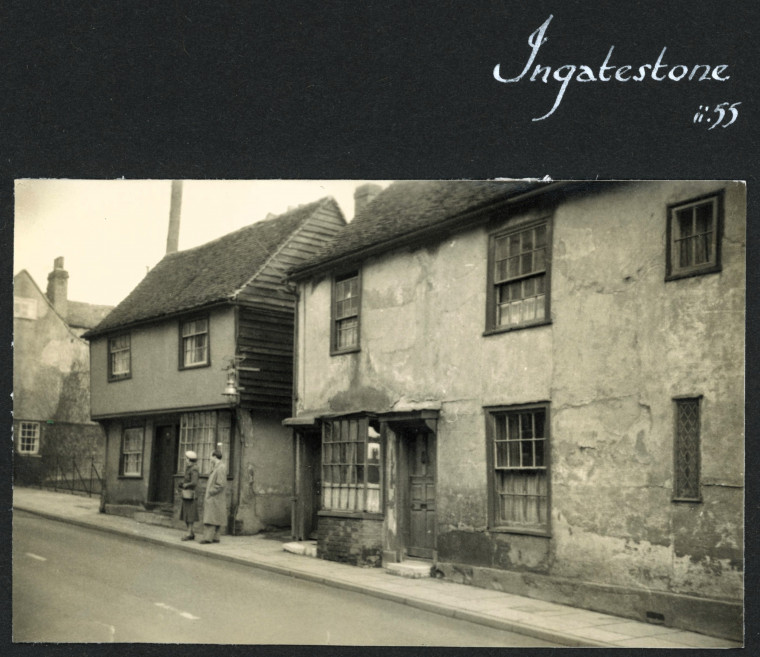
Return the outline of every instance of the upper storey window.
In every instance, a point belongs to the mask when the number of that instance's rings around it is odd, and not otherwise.
[[[667,279],[673,279],[720,271],[720,246],[722,211],[722,198],[719,194],[669,206],[667,225],[668,238],[667,259]]]

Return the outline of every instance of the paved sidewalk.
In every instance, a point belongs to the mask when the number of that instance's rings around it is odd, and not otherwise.
[[[284,550],[282,542],[260,536],[224,536],[219,544],[199,545],[197,541],[180,542],[182,531],[156,525],[141,523],[129,518],[99,513],[99,499],[29,488],[15,488],[13,499],[14,508],[85,527],[92,528],[226,560],[389,600],[443,615],[575,647],[738,648],[741,644],[700,634],[630,620],[609,615],[432,578],[412,579],[392,575],[381,569],[357,567],[294,554]]]

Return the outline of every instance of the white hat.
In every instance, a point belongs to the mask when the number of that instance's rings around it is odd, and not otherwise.
[[[185,454],[186,458],[192,461],[196,461],[197,459],[197,454],[193,451],[187,451]]]

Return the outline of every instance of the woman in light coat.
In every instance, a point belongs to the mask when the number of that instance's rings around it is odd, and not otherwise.
[[[227,470],[222,460],[222,452],[217,449],[212,452],[211,459],[213,467],[208,479],[205,493],[203,515],[204,530],[203,539],[200,544],[219,543],[220,528],[227,523],[227,508],[225,491],[227,482]]]
[[[188,533],[180,539],[186,541],[194,539],[194,523],[199,520],[199,516],[198,505],[196,497],[196,491],[199,479],[199,473],[197,463],[197,454],[192,451],[185,452],[186,462],[186,467],[183,481],[179,484],[179,488],[182,493],[182,498],[179,516],[180,520],[184,520],[187,526]]]

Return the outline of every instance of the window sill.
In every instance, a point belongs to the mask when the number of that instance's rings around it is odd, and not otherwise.
[[[122,381],[131,379],[131,373],[127,375],[113,376],[109,376],[108,378],[108,382],[110,383]]]
[[[515,326],[496,327],[488,329],[481,334],[485,337],[497,334],[499,334],[538,327],[544,326],[553,324],[550,319],[537,322]]]
[[[328,510],[321,510],[316,514],[319,516],[326,517],[345,518],[349,518],[373,520],[383,520],[384,517],[382,513],[372,512],[358,512],[350,511]]]
[[[210,362],[203,362],[205,363],[200,363],[185,365],[183,364],[179,365],[178,369],[179,371],[190,370],[200,369],[210,367]]]
[[[37,452],[24,452],[18,451],[17,454],[18,456],[28,458],[40,458],[43,456]]]
[[[498,527],[488,528],[490,533],[526,535],[550,539],[551,537],[551,533],[548,529],[544,530],[540,529],[520,528],[504,527],[500,526]]]
[[[719,273],[722,271],[722,267],[719,263],[718,265],[711,265],[703,268],[680,271],[668,274],[665,278],[665,282],[700,276],[715,273]]]
[[[119,479],[128,480],[139,480],[143,479],[143,475],[142,474],[138,475],[131,475],[121,474],[117,476]]]
[[[360,347],[356,346],[358,347],[353,347],[348,349],[336,350],[331,350],[330,355],[333,356],[337,356],[354,353],[357,353],[361,351]]]
[[[699,504],[703,503],[703,498],[677,498],[675,497],[671,499],[673,503],[686,503]]]

